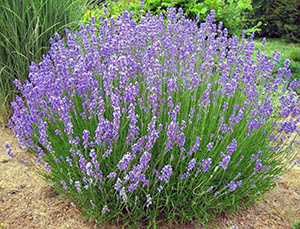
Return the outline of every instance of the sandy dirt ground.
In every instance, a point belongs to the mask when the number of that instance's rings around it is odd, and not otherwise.
[[[17,154],[19,158],[28,158],[29,154],[20,150],[17,142],[11,131],[0,127],[0,228],[14,229],[23,228],[59,229],[68,228],[76,229],[105,228],[121,228],[116,226],[104,227],[90,223],[82,218],[79,210],[68,201],[63,199],[45,182],[34,172],[23,165],[7,156],[6,152],[3,146],[3,142],[6,141],[11,145],[13,152]],[[229,228],[237,225],[241,229],[256,229],[260,228],[289,229],[296,220],[300,220],[300,167],[299,165],[283,176],[281,180],[277,181],[275,189],[268,192],[262,200],[246,209],[238,212],[233,215],[223,215],[219,217],[208,228]],[[191,225],[181,225],[179,226],[164,226],[161,228],[195,228]]]

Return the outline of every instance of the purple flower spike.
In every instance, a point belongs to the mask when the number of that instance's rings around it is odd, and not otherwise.
[[[219,161],[219,166],[220,166],[225,170],[227,170],[229,162],[230,162],[231,158],[231,156],[229,155],[227,155],[222,152],[223,159],[220,163]]]
[[[117,166],[117,168],[121,171],[127,171],[131,161],[133,158],[133,157],[130,153],[126,153],[128,154],[125,154],[119,162]]]
[[[8,143],[6,142],[4,142],[4,146],[6,149],[7,155],[13,158],[17,157],[16,156],[15,154],[11,152],[11,149]]]
[[[196,164],[196,160],[194,157],[191,161],[190,159],[190,162],[189,162],[187,167],[186,168],[187,171],[191,171],[195,166]]]
[[[211,158],[207,158],[209,159],[203,160],[199,163],[202,167],[204,172],[207,172],[211,167],[211,162],[212,162]]]
[[[67,190],[66,182],[64,181],[60,181],[60,183],[63,187],[64,190]]]
[[[211,151],[214,145],[214,142],[210,142],[207,146],[207,150],[210,151]]]
[[[50,165],[46,162],[44,164],[44,168],[48,170],[52,170],[51,169]]]
[[[73,165],[71,159],[68,157],[66,157],[66,162],[68,162],[69,166],[72,167]]]
[[[142,171],[144,171],[148,169],[149,167],[149,163],[151,158],[151,154],[147,152],[144,152],[140,158],[139,160],[141,168],[142,168]]]
[[[237,188],[237,184],[233,181],[231,181],[228,185],[229,189],[232,191],[233,191]]]
[[[111,172],[111,173],[107,175],[107,178],[115,178],[117,174],[115,172]]]
[[[168,183],[170,177],[171,177],[173,170],[171,165],[167,165],[163,167],[161,171],[161,175],[159,177],[160,180],[166,182],[164,183]]]
[[[237,141],[234,139],[233,138],[231,145],[230,143],[227,147],[227,154],[232,155],[232,153],[236,151],[237,147]]]
[[[89,140],[89,136],[90,132],[87,130],[83,130],[82,134],[83,144],[84,148],[87,148],[89,143],[88,140]]]

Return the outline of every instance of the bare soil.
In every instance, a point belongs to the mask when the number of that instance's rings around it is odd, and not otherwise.
[[[64,228],[80,229],[105,228],[101,226],[97,226],[93,223],[90,223],[80,215],[80,211],[67,200],[62,199],[53,189],[34,172],[17,161],[7,156],[6,152],[3,146],[3,142],[6,141],[11,145],[12,151],[18,155],[18,158],[28,158],[29,154],[20,150],[16,139],[10,129],[5,129],[0,127],[0,228],[14,229],[37,228],[57,229]],[[276,184],[276,188],[268,192],[260,202],[232,215],[225,214],[219,217],[208,228],[229,228],[237,225],[241,229],[255,229],[260,228],[289,229],[296,220],[300,220],[300,168],[299,164],[281,178]],[[167,226],[163,228],[195,228],[191,225],[181,225],[179,226]],[[110,226],[109,228],[121,228],[116,226]]]

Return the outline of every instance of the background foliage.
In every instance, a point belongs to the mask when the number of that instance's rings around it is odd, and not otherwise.
[[[246,12],[251,11],[252,9],[251,0],[187,0],[152,0],[138,1],[134,0],[130,1],[113,1],[109,0],[109,1],[99,3],[100,8],[97,7],[87,12],[84,18],[89,22],[91,16],[98,16],[98,14],[108,18],[112,16],[116,17],[125,10],[134,12],[138,20],[141,15],[145,15],[148,10],[155,14],[159,15],[161,13],[166,14],[166,10],[169,8],[183,9],[185,16],[191,19],[196,19],[198,14],[201,22],[205,21],[205,19],[211,9],[216,10],[216,18],[217,22],[223,22],[225,27],[229,30],[229,34],[235,33],[239,35],[242,33],[246,20]],[[258,30],[259,24],[255,24],[245,31],[249,34]],[[107,9],[108,13],[106,15],[103,11],[104,5]]]
[[[42,60],[42,56],[48,51],[49,45],[49,39],[54,36],[54,32],[60,32],[67,27],[76,27],[84,12],[89,0],[27,0],[25,1],[13,0],[7,1],[0,1],[0,78],[0,102],[3,122],[7,123],[5,112],[9,112],[9,104],[14,98],[17,93],[13,84],[13,79],[18,79],[22,82],[26,80],[29,71],[28,67],[31,62],[38,62]]]
[[[300,1],[296,0],[252,0],[253,12],[249,13],[248,22],[253,25],[261,21],[262,23],[261,31],[260,36],[274,37],[279,38],[283,38],[290,42],[300,42]]]

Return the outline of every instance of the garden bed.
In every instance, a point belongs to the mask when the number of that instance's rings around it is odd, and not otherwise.
[[[9,228],[13,229],[20,228],[56,228],[97,228],[94,223],[86,221],[82,218],[78,209],[72,205],[69,201],[61,199],[57,193],[33,171],[6,155],[4,148],[1,143],[0,150],[0,206],[0,228]],[[229,228],[233,226],[237,226],[241,229],[262,228],[290,228],[295,221],[300,219],[300,166],[298,165],[286,174],[278,181],[275,189],[267,193],[259,203],[239,212],[232,216],[227,214],[218,217],[208,228]],[[30,155],[18,149],[18,144],[10,129],[0,128],[0,142],[6,141],[11,145],[13,152],[17,152],[18,158],[22,157],[26,158]],[[171,228],[195,228],[191,225],[182,225],[179,227],[175,225]],[[117,226],[108,228],[120,228]],[[101,229],[106,227],[97,227]]]

